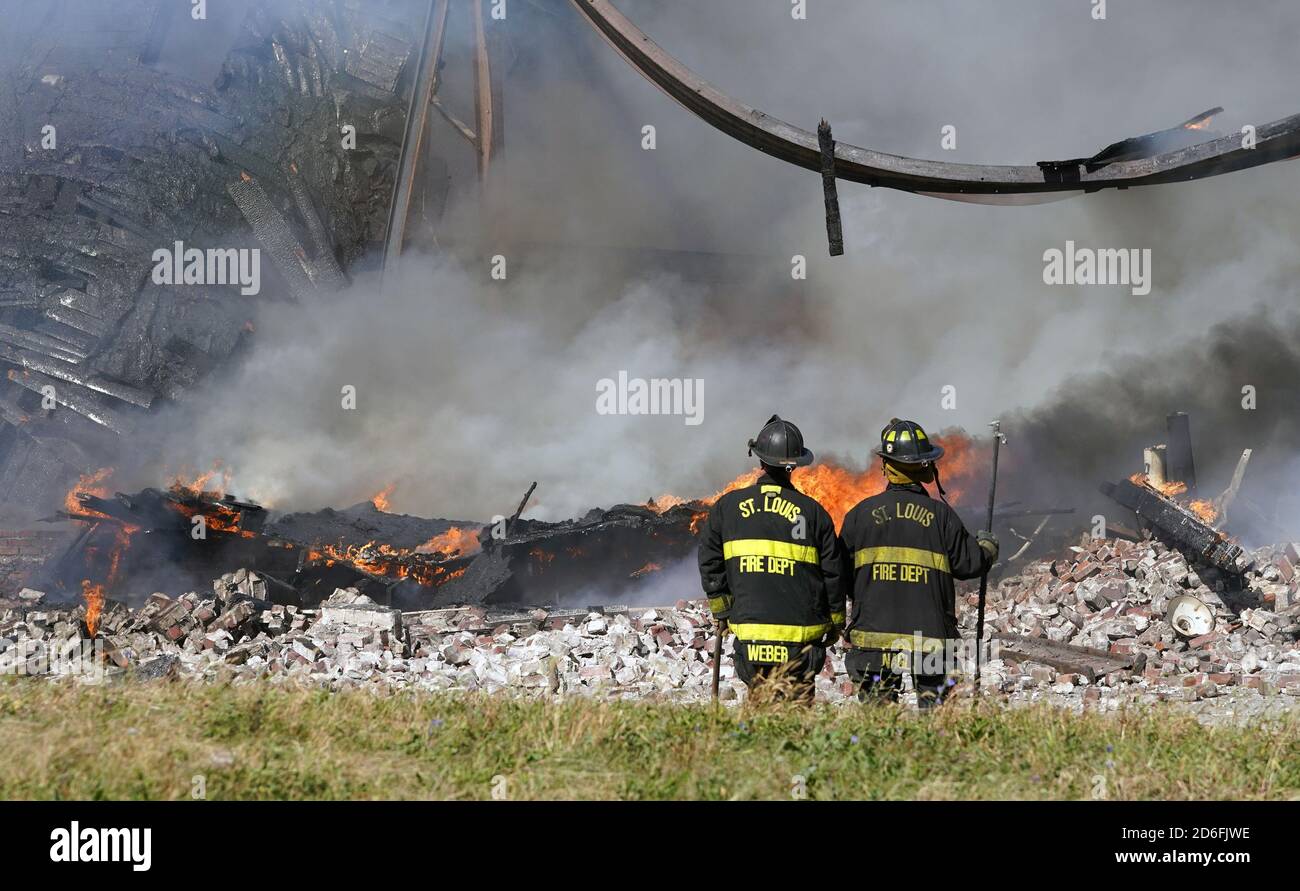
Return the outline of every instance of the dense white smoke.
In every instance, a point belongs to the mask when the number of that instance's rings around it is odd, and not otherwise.
[[[235,489],[285,509],[354,503],[395,482],[394,509],[427,515],[481,518],[510,511],[531,479],[540,482],[529,516],[552,519],[664,493],[708,494],[748,466],[744,443],[774,410],[800,423],[814,451],[862,463],[882,424],[894,415],[977,431],[992,416],[1022,408],[1026,427],[1055,412],[1064,385],[1085,422],[1107,404],[1117,461],[1140,432],[1158,442],[1164,413],[1181,408],[1208,425],[1238,414],[1241,386],[1272,390],[1264,432],[1293,431],[1276,413],[1296,414],[1295,384],[1247,378],[1287,372],[1243,360],[1223,386],[1203,388],[1196,382],[1217,372],[1216,355],[1198,340],[1215,323],[1244,318],[1267,328],[1269,314],[1295,305],[1300,168],[1285,163],[1202,182],[1099,194],[1027,209],[971,206],[840,183],[848,255],[827,260],[820,179],[729,140],[658,93],[579,23],[526,76],[507,80],[505,157],[494,172],[492,235],[458,257],[414,257],[384,291],[363,276],[345,293],[297,306],[268,306],[259,320],[254,354],[165,423],[164,453],[201,467],[218,457],[235,469]],[[826,116],[839,140],[913,156],[1000,164],[1087,155],[1121,138],[1171,126],[1217,103],[1229,109],[1214,125],[1226,131],[1300,112],[1292,82],[1300,6],[1257,2],[1246,11],[1205,0],[1110,4],[1107,21],[1093,21],[1086,0],[1017,0],[999,3],[809,0],[807,21],[793,20],[785,0],[669,4],[626,0],[619,7],[684,62],[741,100],[806,128]],[[1121,287],[1050,287],[1043,283],[1043,252],[1071,241],[1095,248],[1151,249],[1154,289],[1142,298]],[[687,425],[681,416],[599,415],[597,382],[624,370],[632,377],[703,380],[703,424]],[[1163,355],[1175,386],[1131,398],[1123,368]],[[450,209],[442,234],[476,231],[469,201]],[[1035,461],[1049,472],[1073,472],[1067,437],[1060,454]],[[643,247],[728,255],[646,259]],[[489,258],[499,252],[507,259],[507,281],[491,280]],[[791,257],[808,257],[808,279],[791,280]],[[1128,462],[1105,471],[1112,479],[1137,469],[1140,450]],[[957,150],[939,147],[943,126],[956,126]],[[357,410],[341,408],[343,387],[356,387]],[[641,148],[645,125],[656,127],[656,149]],[[940,407],[946,386],[956,387],[956,409]]]

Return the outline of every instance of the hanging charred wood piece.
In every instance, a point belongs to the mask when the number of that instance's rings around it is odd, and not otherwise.
[[[821,157],[821,165],[827,229],[830,256],[841,256],[844,251],[842,229],[837,190],[835,167],[835,146],[830,126],[823,118],[818,125],[818,135]]]

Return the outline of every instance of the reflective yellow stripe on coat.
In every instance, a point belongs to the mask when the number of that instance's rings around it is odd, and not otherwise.
[[[745,624],[730,624],[729,628],[740,641],[766,641],[786,643],[803,644],[818,640],[833,627],[828,623],[807,626],[747,623]]]
[[[850,643],[859,648],[910,652],[918,649],[922,652],[934,652],[944,650],[946,643],[945,639],[924,637],[919,635],[899,632],[871,632],[852,629],[849,634]]]
[[[915,565],[937,570],[946,573],[950,573],[950,565],[946,554],[919,548],[883,546],[859,549],[854,556],[855,569],[867,565],[877,563],[895,563]]]
[[[784,558],[806,563],[820,564],[820,557],[816,547],[809,545],[801,545],[783,541],[760,539],[739,539],[724,542],[723,547],[724,560],[748,556],[762,556]]]

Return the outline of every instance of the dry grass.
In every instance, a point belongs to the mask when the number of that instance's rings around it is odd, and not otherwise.
[[[887,706],[828,707],[768,704],[728,710],[642,702],[548,702],[481,696],[337,694],[266,686],[217,686],[186,683],[118,684],[84,687],[9,677],[0,681],[0,799],[190,799],[200,776],[206,797],[215,799],[392,798],[482,799],[498,791],[513,799],[640,799],[901,798],[1294,798],[1300,795],[1300,724],[1295,720],[1253,728],[1207,728],[1169,711],[1077,716],[1045,708],[1011,710],[955,704],[928,716]]]

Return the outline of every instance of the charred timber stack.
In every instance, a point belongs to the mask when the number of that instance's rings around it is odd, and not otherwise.
[[[60,514],[87,526],[62,555],[51,561],[40,583],[65,598],[79,595],[87,584],[107,587],[109,595],[132,603],[155,591],[200,589],[233,567],[246,567],[269,581],[271,602],[313,607],[338,588],[355,588],[380,603],[410,610],[469,605],[549,606],[586,598],[595,603],[652,584],[659,571],[692,555],[696,544],[696,530],[707,508],[699,503],[682,504],[662,512],[640,505],[620,505],[560,523],[514,519],[497,540],[491,526],[465,532],[456,547],[435,544],[454,526],[450,521],[383,513],[368,503],[347,510],[292,514],[270,521],[263,507],[225,495],[176,487],[105,498],[83,492],[75,497],[80,509]]]
[[[209,4],[208,21],[196,24],[168,3],[134,0],[112,3],[76,0],[4,19],[11,47],[0,58],[0,340],[0,505],[44,505],[84,473],[112,464],[147,412],[184,397],[199,380],[222,366],[246,342],[256,302],[306,297],[315,289],[340,286],[346,270],[383,241],[416,40],[407,25],[428,0],[391,0],[381,11],[355,0]],[[154,253],[188,251],[259,249],[266,257],[258,301],[227,282],[156,281]],[[345,123],[355,128],[356,148],[329,137]]]

